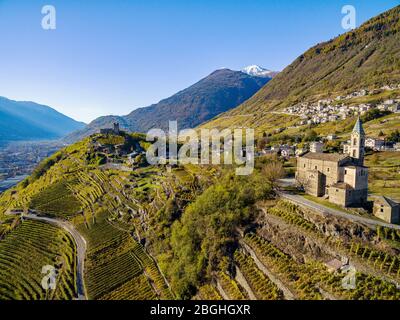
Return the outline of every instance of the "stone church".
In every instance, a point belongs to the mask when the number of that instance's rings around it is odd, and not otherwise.
[[[358,119],[353,130],[350,143],[343,154],[335,153],[309,152],[298,158],[297,165],[296,179],[299,184],[303,186],[306,192],[311,195],[318,197],[324,197],[333,203],[346,207],[352,206],[356,207],[365,205],[367,203],[368,191],[368,168],[364,166],[364,157],[365,133],[360,119]]]

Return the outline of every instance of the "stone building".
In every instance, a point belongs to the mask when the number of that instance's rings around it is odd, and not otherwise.
[[[320,153],[324,150],[323,149],[324,144],[321,142],[312,142],[310,145],[310,152],[316,153]]]
[[[121,132],[120,128],[119,123],[115,122],[114,124],[113,122],[113,128],[110,128],[100,129],[100,133],[103,134],[114,134],[119,135]]]
[[[377,217],[389,223],[396,224],[400,224],[400,204],[395,202],[392,200],[384,196],[380,196],[375,198],[374,203],[373,214]]]
[[[367,203],[368,191],[368,169],[363,165],[364,161],[364,154],[365,134],[360,119],[358,119],[353,130],[347,154],[314,152],[309,152],[298,158],[297,165],[296,179],[299,184],[303,186],[306,192],[317,197],[325,197],[331,202],[345,207],[352,206],[362,206]]]

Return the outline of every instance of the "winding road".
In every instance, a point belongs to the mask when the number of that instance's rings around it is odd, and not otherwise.
[[[37,214],[29,213],[25,214],[21,215],[24,219],[28,219],[45,222],[55,225],[62,228],[70,234],[73,238],[76,244],[77,250],[77,286],[78,300],[87,300],[87,297],[84,282],[84,264],[86,253],[87,245],[85,240],[82,236],[71,223],[57,219],[35,215]]]

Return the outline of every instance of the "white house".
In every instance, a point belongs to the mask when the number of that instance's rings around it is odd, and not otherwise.
[[[368,138],[366,138],[365,142],[365,146],[370,148],[374,150],[379,150],[383,148],[385,144],[385,141],[380,139]]]

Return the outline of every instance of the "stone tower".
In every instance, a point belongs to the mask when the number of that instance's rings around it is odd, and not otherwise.
[[[364,160],[365,144],[365,133],[360,118],[358,118],[351,135],[351,139],[349,151],[351,157],[358,159],[359,163],[359,165],[363,165]]]
[[[120,133],[120,129],[119,124],[120,123],[116,122],[114,123],[113,124],[113,130],[115,134],[119,134]]]

